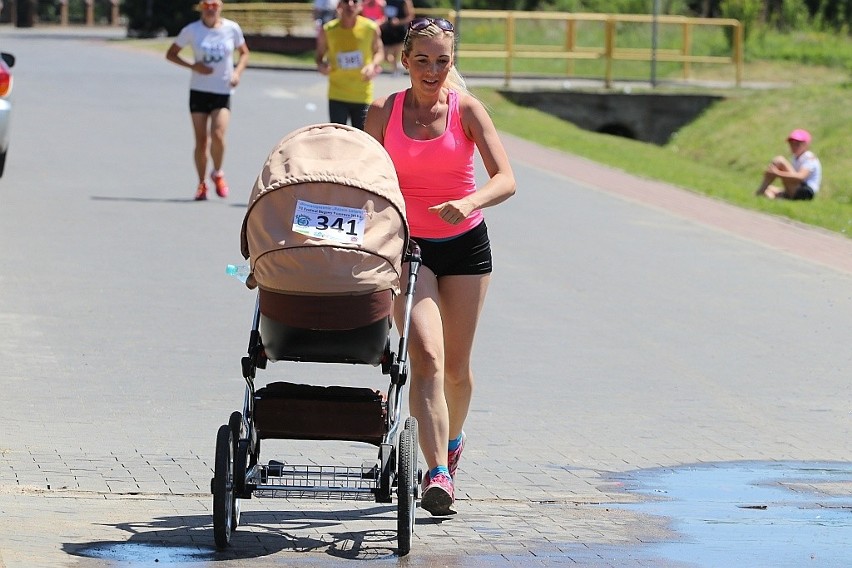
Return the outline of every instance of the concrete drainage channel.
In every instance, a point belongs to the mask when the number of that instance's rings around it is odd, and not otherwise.
[[[625,491],[647,497],[640,503],[618,506],[638,513],[669,518],[670,529],[681,537],[675,541],[650,544],[641,552],[643,556],[702,567],[743,566],[801,567],[806,566],[834,567],[849,566],[852,539],[852,462],[724,462],[644,470],[614,476],[612,480],[622,483]]]

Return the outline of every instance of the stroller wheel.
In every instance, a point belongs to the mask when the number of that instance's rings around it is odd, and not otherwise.
[[[417,488],[417,451],[418,445],[417,422],[413,416],[406,419],[404,428],[399,437],[399,472],[397,492],[398,496],[398,555],[403,556],[410,552],[412,535],[414,531]]]
[[[233,442],[232,431],[229,425],[221,425],[217,433],[215,461],[213,484],[213,522],[215,543],[218,548],[226,548],[230,543],[231,535],[235,527],[234,522],[234,509],[236,505],[233,482]]]

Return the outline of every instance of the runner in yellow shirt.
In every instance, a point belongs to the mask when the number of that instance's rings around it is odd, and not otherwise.
[[[348,122],[353,126],[363,130],[367,110],[374,97],[373,78],[380,73],[384,54],[378,23],[360,15],[362,8],[362,0],[340,0],[338,4],[338,17],[322,26],[317,35],[316,61],[318,70],[329,77],[329,122],[344,124]]]

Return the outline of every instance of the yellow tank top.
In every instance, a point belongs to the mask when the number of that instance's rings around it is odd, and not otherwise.
[[[331,68],[328,93],[329,99],[345,102],[369,104],[373,99],[373,82],[364,80],[360,70],[373,59],[373,40],[378,31],[378,24],[367,18],[358,15],[354,27],[350,29],[343,28],[338,18],[324,25],[328,48],[327,58]]]

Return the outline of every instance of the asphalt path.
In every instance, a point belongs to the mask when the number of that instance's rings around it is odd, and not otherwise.
[[[487,213],[497,266],[476,346],[477,390],[468,427],[470,443],[461,471],[458,518],[438,523],[419,512],[413,553],[402,562],[393,557],[395,516],[389,507],[263,500],[244,502],[244,522],[229,553],[213,553],[209,487],[216,430],[243,401],[239,362],[246,346],[255,296],[224,274],[225,264],[240,261],[239,232],[251,186],[272,146],[292,129],[325,120],[325,79],[313,73],[249,69],[235,95],[225,168],[233,191],[229,199],[193,202],[192,134],[187,109],[188,74],[155,53],[131,50],[94,38],[1,31],[0,47],[17,55],[12,141],[0,196],[0,567],[198,564],[269,566],[331,565],[364,559],[409,566],[600,565],[681,565],[656,553],[650,544],[679,538],[667,520],[617,508],[640,499],[611,479],[626,472],[696,463],[848,461],[850,453],[850,324],[852,320],[852,273],[842,264],[707,220],[721,209],[708,200],[698,211],[617,191],[649,183],[508,138],[518,182],[518,196]],[[269,369],[270,379],[383,386],[378,370],[325,365]],[[770,222],[781,235],[810,235],[845,259],[849,240],[748,213],[742,226]],[[323,449],[307,443],[270,448],[316,462],[361,455],[352,444]],[[380,94],[405,86],[405,79],[383,77],[378,84]],[[754,565],[782,565],[771,555]]]

